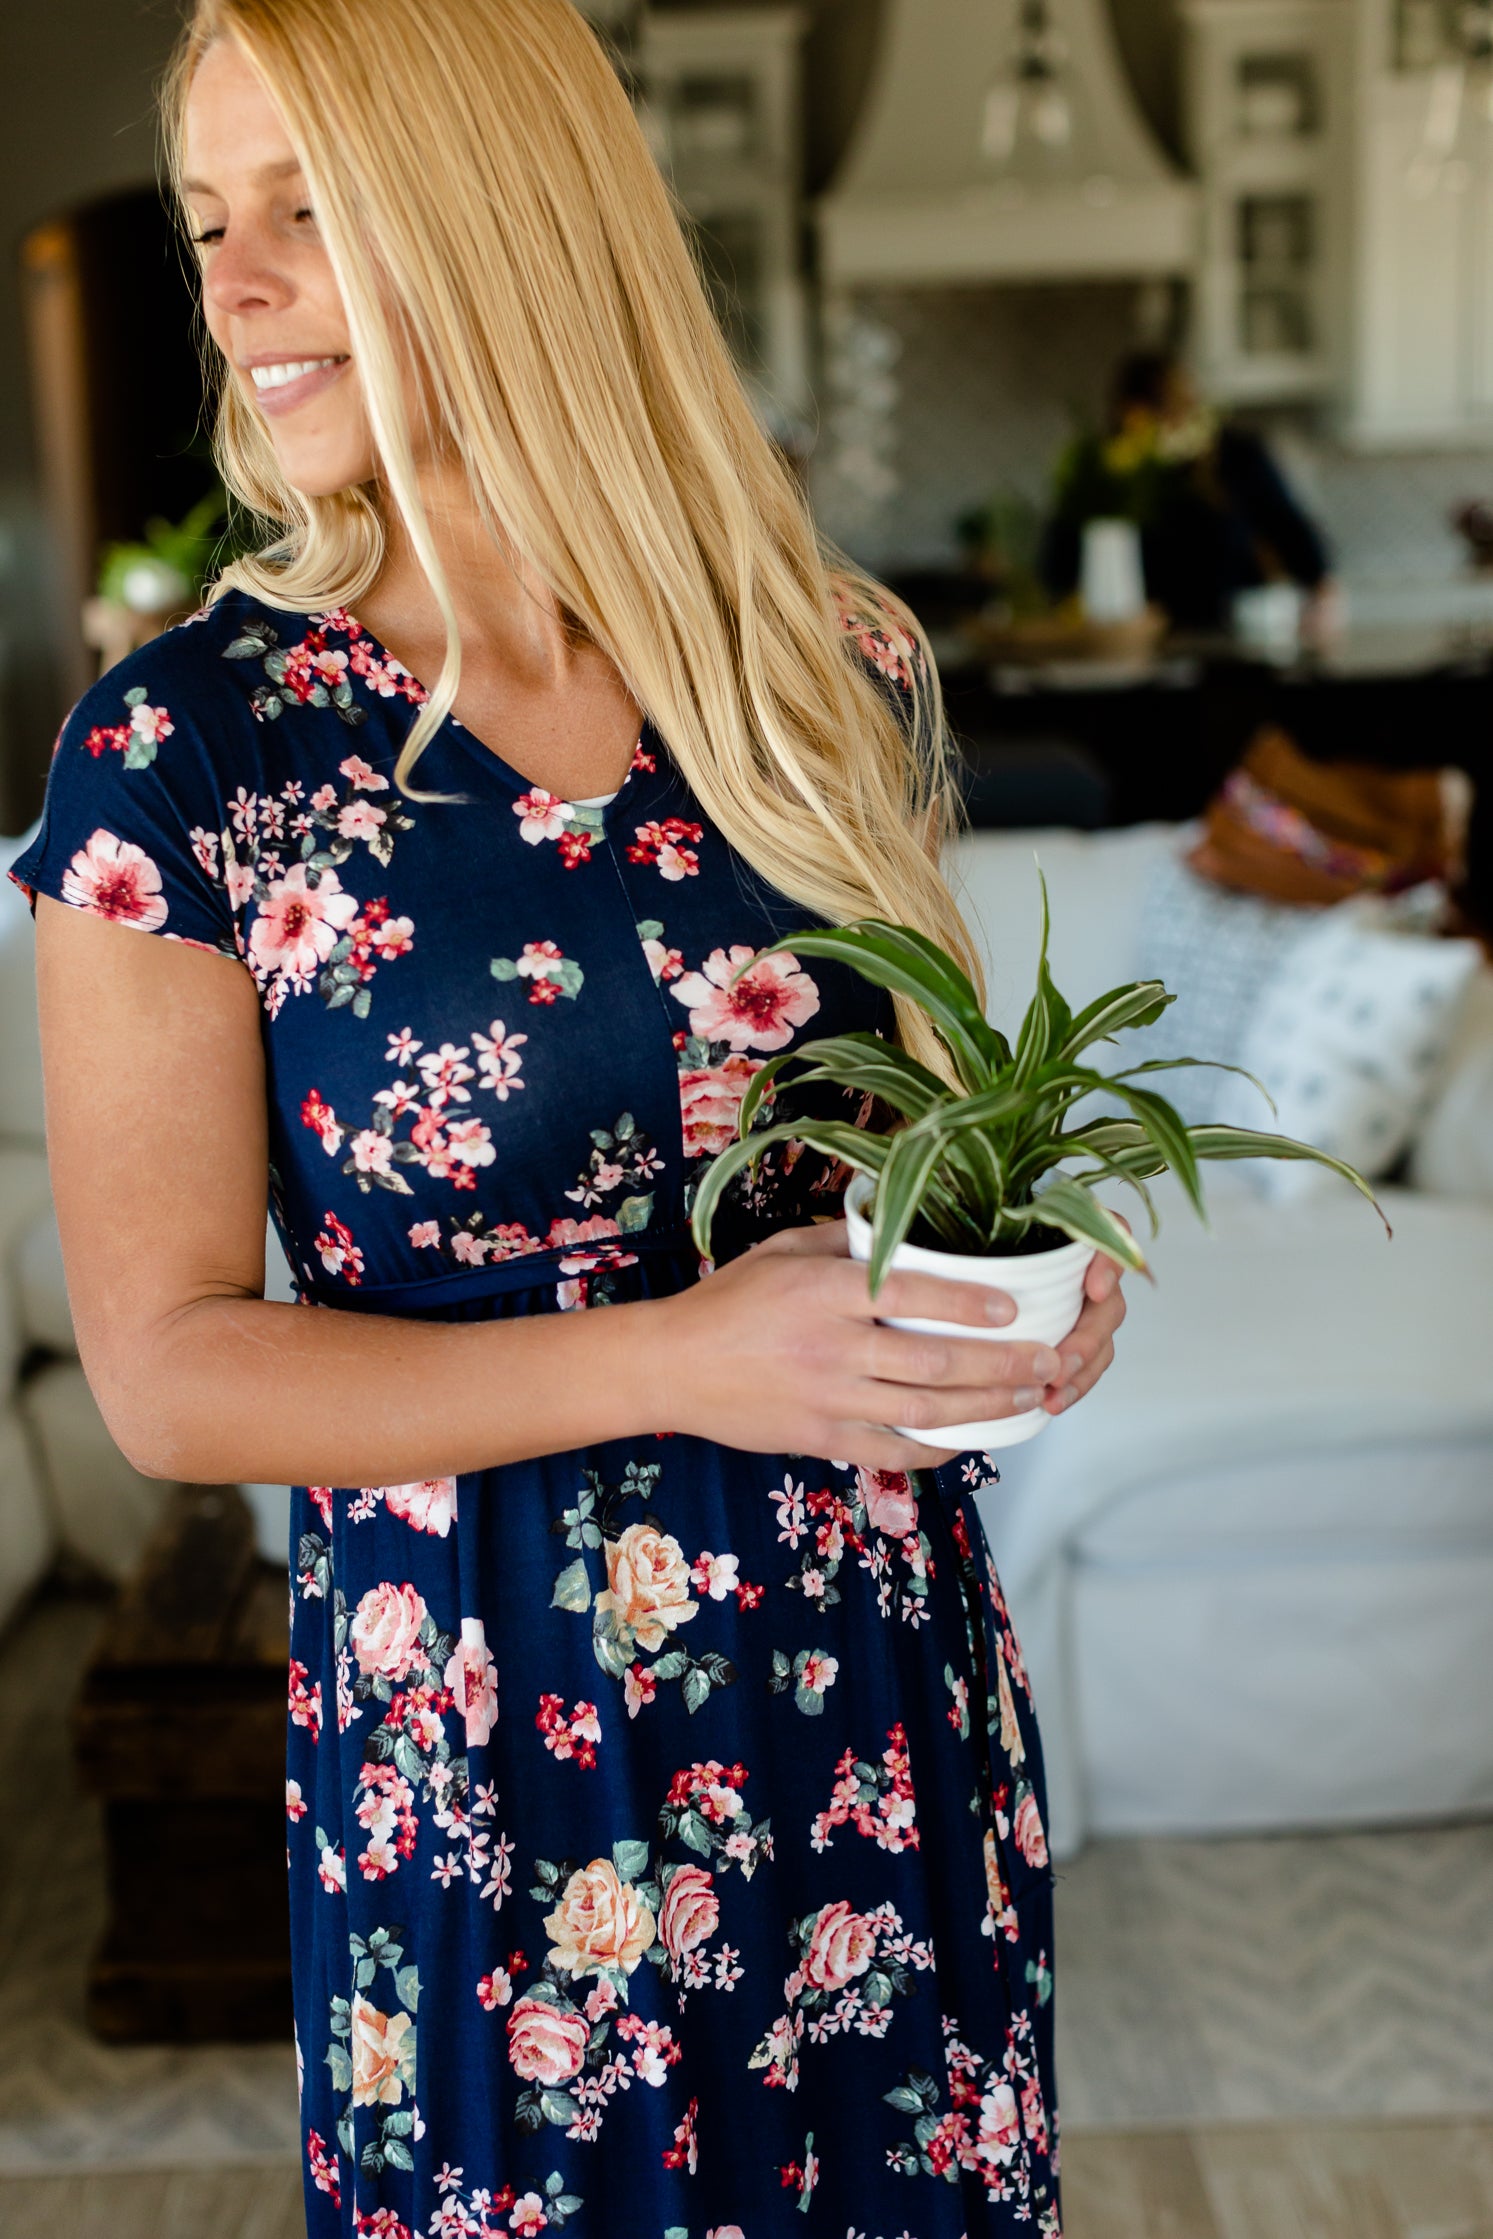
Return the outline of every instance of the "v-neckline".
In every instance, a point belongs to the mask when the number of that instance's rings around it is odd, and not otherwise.
[[[448,729],[519,795],[541,793],[567,807],[586,807],[586,813],[605,818],[621,798],[637,771],[639,752],[656,752],[660,740],[646,712],[623,777],[606,801],[594,807],[557,794],[524,775],[449,709],[442,719],[440,730]],[[371,629],[349,610],[342,610],[351,633],[371,646],[378,660],[409,680],[421,695],[422,706],[431,697],[430,688],[392,652]]]

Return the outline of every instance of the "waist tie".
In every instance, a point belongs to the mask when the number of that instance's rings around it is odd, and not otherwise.
[[[380,1285],[349,1284],[296,1277],[296,1287],[300,1301],[358,1311],[395,1315],[414,1314],[528,1289],[538,1289],[568,1278],[563,1262],[581,1260],[587,1264],[573,1271],[577,1277],[604,1272],[630,1262],[675,1257],[687,1261],[692,1276],[700,1264],[691,1232],[686,1228],[630,1238],[607,1238],[548,1248],[409,1282]]]

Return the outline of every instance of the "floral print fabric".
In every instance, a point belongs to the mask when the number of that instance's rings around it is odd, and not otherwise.
[[[802,2229],[848,2239],[968,2239],[1061,2229],[1053,2072],[1051,1887],[1040,1751],[1027,1676],[972,1499],[995,1473],[983,1454],[904,1477],[660,1434],[424,1483],[296,1489],[286,1802],[308,2223],[312,2239],[481,2239],[570,2228],[580,2239],[761,2239]],[[619,793],[591,808],[544,792],[450,718],[425,753],[419,784],[460,800],[408,803],[391,771],[423,688],[347,612],[292,616],[235,592],[123,662],[83,698],[58,740],[40,834],[11,873],[26,890],[216,954],[258,991],[269,1096],[271,1208],[306,1309],[476,1320],[594,1310],[708,1279],[687,1233],[691,1198],[761,1064],[802,1037],[892,1027],[889,1003],[841,966],[758,952],[813,919],[734,856],[647,723]],[[732,1185],[716,1230],[722,1260],[780,1227],[837,1213],[846,1173],[791,1143]],[[845,612],[862,657],[900,705],[914,649]],[[772,1117],[866,1114],[824,1086],[772,1100]]]

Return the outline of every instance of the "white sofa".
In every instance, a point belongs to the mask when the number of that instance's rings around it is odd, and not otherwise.
[[[1240,1168],[1207,1169],[1210,1229],[1164,1187],[1154,1289],[1132,1277],[1117,1368],[1080,1407],[1007,1456],[981,1508],[1033,1680],[1048,1760],[1052,1849],[1070,1856],[1087,1836],[1283,1829],[1457,1816],[1493,1807],[1493,972],[1481,970],[1409,1165],[1410,1186],[1383,1189],[1394,1241],[1346,1183],[1287,1207],[1261,1200]],[[1035,965],[1038,855],[1053,899],[1053,977],[1075,1006],[1139,971],[1136,954],[1146,882],[1177,837],[1167,826],[1093,834],[966,835],[953,860],[989,960],[991,1017],[1008,1027]]]

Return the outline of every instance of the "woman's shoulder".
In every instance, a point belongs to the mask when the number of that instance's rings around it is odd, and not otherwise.
[[[96,760],[117,753],[126,769],[141,769],[155,764],[167,740],[203,731],[223,742],[225,719],[232,731],[235,713],[251,731],[255,716],[246,694],[234,683],[228,658],[236,641],[267,611],[245,593],[232,591],[132,650],[85,690],[64,719],[58,747],[82,748]]]

